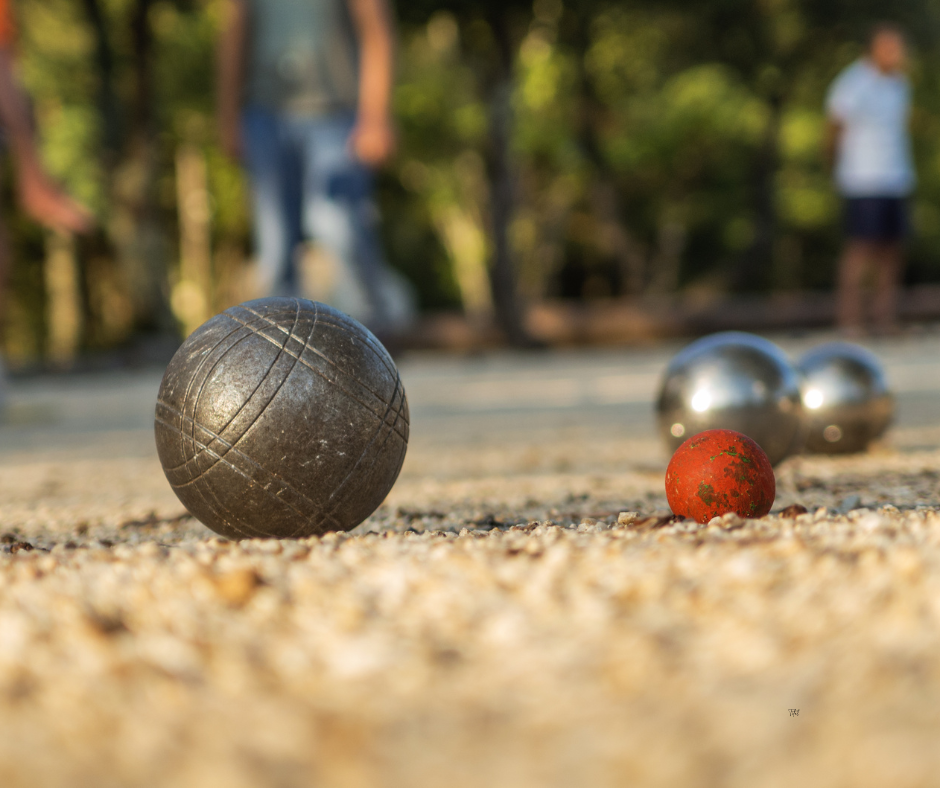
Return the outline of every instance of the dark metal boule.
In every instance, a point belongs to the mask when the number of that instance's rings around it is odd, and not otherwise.
[[[357,526],[382,503],[396,480],[404,460],[409,434],[409,415],[406,397],[396,366],[382,344],[362,325],[327,305],[298,299],[267,298],[238,305],[207,321],[186,340],[167,367],[158,396],[155,425],[157,449],[167,478],[185,507],[212,530],[231,538],[299,538],[332,530],[345,531]]]

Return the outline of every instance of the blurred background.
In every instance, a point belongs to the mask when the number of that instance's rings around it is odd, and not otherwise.
[[[536,340],[559,344],[618,341],[731,327],[761,329],[824,324],[832,320],[831,292],[840,242],[839,205],[823,160],[824,91],[837,73],[862,53],[870,24],[887,16],[903,25],[911,37],[915,154],[920,182],[913,210],[915,226],[901,314],[909,320],[940,319],[940,2],[932,0],[746,0],[636,0],[629,2],[554,0],[403,0],[398,3],[400,46],[395,108],[401,135],[401,149],[380,180],[384,240],[391,263],[415,285],[423,316],[409,340],[413,346],[457,348]],[[78,239],[47,233],[16,214],[16,200],[5,194],[14,260],[5,319],[5,355],[11,369],[73,365],[78,358],[139,359],[157,355],[212,314],[252,295],[250,220],[243,174],[219,149],[214,124],[213,61],[223,3],[211,0],[18,0],[20,77],[33,97],[45,161],[73,194],[92,208],[101,226],[92,236]],[[314,249],[307,266],[312,286],[330,273]]]

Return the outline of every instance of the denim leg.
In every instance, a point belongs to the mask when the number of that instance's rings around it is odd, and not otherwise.
[[[372,199],[373,179],[371,171],[359,163],[349,149],[348,140],[354,122],[348,116],[304,121],[301,132],[305,139],[307,164],[304,175],[304,218],[307,231],[330,252],[341,269],[340,275],[355,283],[361,313],[354,316],[376,329],[388,328],[395,321],[388,304],[386,268],[377,231],[377,210]]]
[[[297,295],[299,287],[295,254],[303,238],[302,218],[303,190],[301,156],[285,126],[285,121],[274,113],[258,108],[248,108],[243,115],[243,136],[252,194],[255,243],[258,261],[259,286],[263,295]]]

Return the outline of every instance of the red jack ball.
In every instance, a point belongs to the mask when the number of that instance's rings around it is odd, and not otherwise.
[[[717,516],[732,512],[747,518],[759,518],[769,513],[775,498],[775,476],[767,455],[756,442],[741,433],[724,429],[713,429],[698,434],[688,439],[677,449],[668,466],[665,481],[667,500],[674,514],[705,523]]]

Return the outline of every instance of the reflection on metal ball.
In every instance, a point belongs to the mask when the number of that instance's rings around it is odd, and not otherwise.
[[[298,299],[267,298],[235,306],[205,323],[185,341],[168,366],[160,388],[155,423],[157,448],[167,479],[186,508],[207,526],[232,539],[260,537],[297,538],[356,527],[380,505],[394,484],[403,462],[409,435],[409,412],[404,390],[395,363],[375,337],[357,322],[326,305]]]
[[[746,434],[762,447],[774,465],[802,448],[802,424],[799,377],[783,351],[770,341],[754,335],[740,332],[725,332],[706,337],[691,344],[674,357],[664,375],[657,404],[657,413],[660,432],[673,451],[687,438],[709,429],[729,429]]]
[[[894,403],[882,365],[874,354],[862,347],[850,343],[836,342],[820,346],[810,351],[798,362],[797,367],[802,376],[801,386],[807,437],[806,446],[808,451],[820,453],[843,453],[864,451],[871,443],[885,432],[893,417]]]

